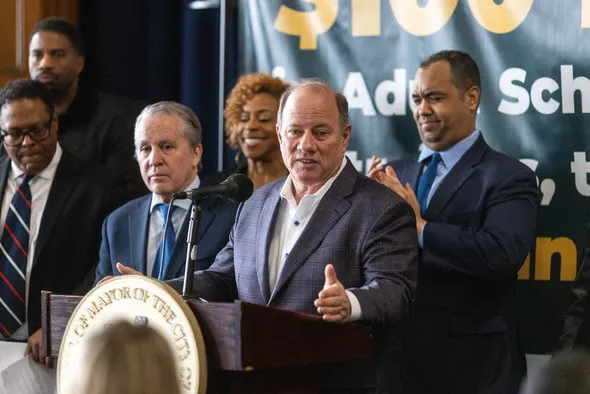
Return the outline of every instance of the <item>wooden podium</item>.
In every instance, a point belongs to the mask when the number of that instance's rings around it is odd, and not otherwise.
[[[237,301],[233,303],[210,303],[186,300],[197,319],[205,339],[208,375],[207,393],[316,393],[322,364],[334,364],[359,359],[370,358],[372,350],[371,327],[358,324],[328,324],[319,317],[251,304]],[[43,343],[45,354],[57,359],[63,335],[69,319],[82,297],[61,295],[42,292],[42,321]]]

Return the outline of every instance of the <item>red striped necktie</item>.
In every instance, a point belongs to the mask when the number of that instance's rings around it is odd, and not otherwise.
[[[29,227],[31,211],[31,195],[29,183],[32,177],[25,173],[21,183],[17,187],[8,211],[0,239],[0,333],[7,339],[26,322],[25,286],[29,244]]]

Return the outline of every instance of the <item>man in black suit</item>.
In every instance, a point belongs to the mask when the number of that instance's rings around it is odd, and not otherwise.
[[[534,239],[539,195],[534,174],[524,164],[490,149],[476,126],[476,116],[481,94],[480,74],[477,65],[468,54],[457,51],[442,51],[424,60],[416,74],[412,96],[415,105],[414,116],[424,147],[421,152],[394,163],[382,171],[375,158],[370,176],[391,188],[407,200],[414,209],[421,252],[418,275],[417,294],[405,343],[404,393],[429,394],[517,394],[525,368],[524,354],[519,346],[515,289],[518,271],[524,262]]]
[[[106,215],[120,203],[122,188],[106,168],[80,162],[61,148],[58,142],[58,121],[51,92],[40,82],[24,79],[8,82],[0,92],[0,131],[4,147],[8,155],[0,161],[0,185],[2,192],[0,220],[2,235],[0,243],[0,347],[3,341],[28,341],[25,353],[37,361],[44,361],[41,351],[41,289],[63,294],[72,293],[87,277],[95,264],[100,242],[100,226]],[[24,214],[19,207],[21,200],[29,208]],[[18,247],[5,246],[5,237]],[[7,374],[3,372],[2,377],[5,385]],[[25,242],[19,235],[25,235]]]
[[[79,76],[85,65],[84,45],[80,31],[68,21],[60,18],[48,18],[40,21],[33,30],[29,44],[29,71],[31,78],[46,84],[55,95],[55,106],[60,125],[59,142],[64,150],[82,160],[97,163],[108,167],[125,180],[127,188],[126,200],[143,195],[147,192],[134,160],[133,127],[135,118],[144,106],[124,98],[111,96],[98,91]]]

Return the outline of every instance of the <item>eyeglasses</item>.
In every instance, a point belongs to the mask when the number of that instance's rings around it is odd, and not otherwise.
[[[28,129],[20,130],[16,129],[12,130],[6,130],[0,129],[1,138],[5,145],[10,146],[18,146],[22,144],[24,140],[25,136],[27,136],[31,139],[37,142],[43,141],[49,137],[53,115],[52,115],[48,121],[41,126],[33,127]]]

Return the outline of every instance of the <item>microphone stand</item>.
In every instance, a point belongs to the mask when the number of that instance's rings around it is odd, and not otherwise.
[[[194,268],[197,257],[199,239],[198,232],[201,216],[202,208],[200,202],[195,198],[191,207],[191,214],[187,237],[187,252],[185,266],[185,271],[182,294],[184,298],[196,298],[193,293],[193,286]]]

